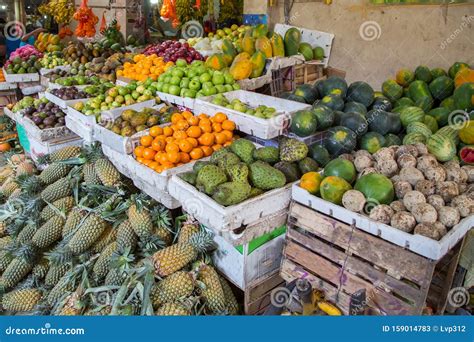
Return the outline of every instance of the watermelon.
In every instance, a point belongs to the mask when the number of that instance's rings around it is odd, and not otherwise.
[[[379,133],[375,132],[368,132],[367,134],[363,135],[360,141],[360,148],[366,150],[370,153],[372,154],[376,152],[380,149],[385,146],[386,142],[384,136]]]
[[[357,138],[356,133],[348,128],[341,126],[336,126],[328,129],[325,139],[325,148],[329,151],[330,155],[336,157],[342,154],[351,152],[355,149],[357,142]]]
[[[325,96],[321,99],[320,104],[322,104],[332,109],[332,110],[336,110],[341,111],[344,107],[344,102],[343,98],[339,95],[330,94]]]
[[[441,76],[447,76],[447,74],[445,70],[441,68],[435,68],[431,70],[432,80],[433,78],[433,80]]]
[[[448,108],[440,107],[437,108],[433,109],[428,112],[428,116],[430,116],[434,118],[437,122],[439,127],[447,126],[448,122],[449,116],[451,112]]]
[[[433,99],[430,92],[427,84],[420,80],[418,80],[411,83],[409,87],[409,91],[410,97],[415,103],[415,105],[421,107],[424,111],[428,111],[432,107],[433,103]]]
[[[394,107],[394,108],[398,107],[402,107],[413,106],[416,104],[408,97],[403,97],[401,98],[395,102]]]
[[[318,124],[318,129],[322,131],[332,126],[334,122],[334,114],[332,109],[324,105],[320,104],[316,105],[316,107],[315,105],[311,111],[313,115],[317,120]]]
[[[403,88],[394,80],[386,80],[382,85],[382,91],[385,97],[387,97],[390,101],[394,102],[403,96]]]
[[[376,97],[371,107],[371,109],[376,110],[381,110],[390,112],[392,109],[392,104],[389,99],[384,96],[380,96],[382,97]]]
[[[393,133],[395,134],[399,133],[402,127],[399,115],[394,113],[387,112],[382,110],[372,110],[368,112],[366,117],[369,124],[370,131],[376,132],[382,135],[389,133]]]
[[[398,71],[396,75],[396,79],[397,83],[403,87],[407,87],[408,86],[415,80],[415,76],[413,72],[411,70],[407,69],[402,69]]]
[[[455,104],[454,102],[454,98],[455,97],[451,96],[445,99],[440,103],[440,107],[446,108],[447,109],[451,112],[455,110],[456,110]]]
[[[430,136],[426,143],[429,152],[435,156],[439,162],[446,162],[452,160],[456,155],[456,147],[452,140],[448,137],[441,134],[437,133]]]
[[[340,120],[339,125],[342,126],[346,127],[350,129],[356,133],[358,135],[364,135],[368,130],[368,124],[366,119],[363,115],[354,112],[352,113],[349,112],[344,115]]]
[[[385,147],[402,145],[402,140],[396,135],[391,133],[384,135],[385,141]]]
[[[325,56],[324,49],[322,47],[318,46],[313,49],[313,59],[318,60],[323,60]]]
[[[455,62],[449,69],[448,73],[450,78],[454,79],[459,70],[463,68],[469,68],[469,66],[467,63],[463,62]]]
[[[334,126],[339,126],[340,124],[340,122],[343,116],[347,114],[346,113],[339,111],[333,111],[334,117],[333,127]]]
[[[351,84],[347,91],[347,101],[353,101],[361,103],[366,107],[370,106],[374,100],[374,91],[370,85],[365,82],[359,81]]]
[[[346,81],[342,78],[337,76],[330,76],[330,77],[323,81],[321,86],[322,90],[319,94],[323,97],[330,94],[334,94],[334,89],[339,89],[343,98],[346,96],[347,90],[348,89]]]
[[[470,165],[474,165],[474,145],[466,145],[460,149],[459,156],[461,161],[465,164]]]
[[[454,145],[455,145],[459,144],[460,140],[459,135],[459,131],[456,129],[452,127],[455,127],[450,125],[448,126],[443,127],[436,132],[436,134],[442,135],[447,137],[453,141]]]
[[[463,84],[456,88],[453,94],[454,104],[456,109],[460,110],[464,110],[469,112],[474,110],[474,83],[470,82]]]
[[[357,174],[354,164],[350,161],[346,159],[340,158],[336,158],[329,162],[324,168],[324,177],[332,176],[336,176],[340,177],[344,179],[351,184],[355,181]]]
[[[427,138],[424,134],[417,132],[413,132],[406,134],[403,139],[403,145],[410,145],[418,143],[422,143],[424,144],[426,142]]]
[[[426,138],[426,139],[430,137],[432,134],[432,133],[431,129],[427,127],[424,123],[420,122],[411,122],[406,128],[407,134],[414,132],[423,134]]]
[[[302,42],[299,46],[298,52],[304,57],[306,61],[309,61],[313,59],[313,51],[312,46],[308,43]]]
[[[437,132],[439,128],[437,120],[432,116],[428,115],[425,115],[423,122],[431,131],[432,133],[436,133]]]
[[[429,85],[429,89],[433,97],[441,101],[448,97],[452,95],[454,88],[454,81],[450,78],[446,76],[440,76],[432,81]]]
[[[292,27],[286,31],[284,38],[285,51],[285,55],[288,56],[292,56],[298,54],[298,50],[301,42],[301,33],[299,29]]]
[[[343,111],[347,113],[350,112],[356,112],[360,114],[365,116],[367,113],[367,108],[362,104],[357,102],[351,101],[350,102],[346,102],[344,107]]]
[[[288,96],[287,100],[298,102],[306,104],[306,101],[304,97],[293,94],[289,95],[291,96]]]
[[[428,83],[432,81],[432,75],[430,70],[427,66],[421,65],[415,69],[415,78],[418,80],[420,80],[426,83]]]
[[[319,79],[313,83],[312,87],[317,90],[318,94],[318,97],[322,97],[324,93],[323,85],[325,80],[323,80]]]
[[[320,193],[322,198],[332,203],[340,205],[342,202],[342,198],[345,192],[352,189],[351,185],[347,181],[342,178],[335,176],[330,176],[323,179],[320,185]]]
[[[317,100],[318,96],[318,94],[317,89],[308,84],[304,84],[297,86],[294,92],[294,95],[303,97],[308,104],[312,104]]]
[[[421,108],[417,107],[405,107],[401,109],[400,116],[401,122],[403,126],[403,127],[407,127],[410,123],[415,122],[423,122],[423,121],[425,114]]]
[[[328,151],[324,147],[316,143],[309,146],[309,150],[308,155],[314,160],[322,167],[323,167],[329,162],[331,158]]]
[[[307,110],[303,110],[295,113],[292,119],[291,124],[290,131],[298,136],[303,137],[309,136],[313,134],[317,131],[318,127],[318,121],[312,111]]]
[[[377,173],[373,173],[362,176],[358,180],[353,188],[363,193],[366,198],[368,202],[379,204],[389,204],[393,201],[395,193],[393,185],[390,179],[385,176]]]

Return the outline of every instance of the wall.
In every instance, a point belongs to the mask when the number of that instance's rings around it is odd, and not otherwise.
[[[420,64],[425,64],[431,67],[439,67],[448,68],[454,61],[466,61],[474,65],[474,5],[452,5],[448,7],[415,5],[409,6],[370,6],[367,0],[334,0],[332,5],[326,5],[320,2],[303,3],[295,1],[291,15],[291,25],[315,29],[336,34],[330,61],[331,66],[347,70],[347,81],[365,80],[378,89],[385,79],[394,75],[399,68],[406,67],[413,69]],[[279,0],[277,5],[269,8],[270,23],[284,22],[283,1]],[[360,28],[367,30],[361,33]]]

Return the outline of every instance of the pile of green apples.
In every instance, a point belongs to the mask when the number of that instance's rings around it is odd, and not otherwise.
[[[224,107],[250,115],[260,118],[267,119],[274,117],[277,112],[275,108],[266,106],[265,105],[261,105],[255,108],[252,108],[238,99],[234,99],[230,101],[222,94],[217,94],[212,100],[212,104],[218,105]]]
[[[74,108],[86,115],[98,115],[103,111],[130,105],[137,103],[155,99],[156,89],[153,85],[153,80],[149,79],[142,82],[133,82],[125,86],[116,86],[108,90],[103,94],[101,94],[85,102],[75,103]]]
[[[42,67],[48,69],[52,69],[56,67],[65,65],[66,63],[65,59],[63,57],[61,52],[57,51],[56,52],[52,52],[44,54],[40,61]]]
[[[240,87],[235,81],[231,74],[227,71],[217,71],[210,68],[206,67],[203,61],[194,61],[189,65],[184,59],[178,59],[175,66],[169,68],[166,72],[159,76],[158,80],[154,84],[157,91],[181,97],[196,98],[214,95],[240,89]]]

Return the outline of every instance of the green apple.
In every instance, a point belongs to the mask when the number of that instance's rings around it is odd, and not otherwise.
[[[181,78],[176,76],[173,76],[170,80],[170,85],[174,85],[178,86],[180,84],[181,80]]]
[[[226,84],[231,85],[235,83],[235,81],[232,75],[227,71],[223,73],[225,81]]]
[[[197,76],[197,72],[193,69],[188,69],[187,73],[187,77],[191,79],[196,76]]]
[[[156,86],[156,90],[159,92],[162,92],[162,89],[164,84],[161,80],[160,82],[158,82]]]
[[[195,98],[197,94],[198,93],[194,90],[190,89],[185,89],[184,94],[183,92],[184,97]]]
[[[221,84],[219,84],[215,86],[217,90],[218,93],[222,93],[226,92],[225,86]]]
[[[238,83],[234,83],[232,86],[234,90],[240,90],[240,85]]]
[[[181,89],[180,88],[178,85],[171,85],[169,88],[169,94],[177,96],[181,95],[180,94]]]
[[[229,92],[234,90],[232,86],[233,85],[227,84],[224,85],[224,86],[226,90],[225,92]]]
[[[196,91],[199,91],[201,89],[201,85],[200,81],[195,79],[194,77],[189,83],[189,89]]]
[[[225,79],[224,75],[220,72],[214,72],[213,76],[212,77],[212,83],[215,85],[223,85],[225,83]]]
[[[200,82],[203,83],[211,81],[212,78],[210,74],[206,72],[206,73],[201,74],[199,78],[200,78]]]
[[[182,78],[180,84],[178,85],[182,88],[189,88],[189,84],[190,82],[189,78],[185,77],[186,78]]]
[[[180,69],[177,69],[177,68],[173,70],[171,74],[173,75],[171,76],[182,78],[184,75],[184,71]]]
[[[216,95],[215,94],[217,93],[217,89],[213,86],[212,86],[210,87],[209,87],[205,89],[203,87],[203,91],[206,96]]]
[[[187,65],[187,63],[185,59],[179,58],[181,59],[177,59],[176,63],[175,61],[176,66],[181,67],[186,67]]]

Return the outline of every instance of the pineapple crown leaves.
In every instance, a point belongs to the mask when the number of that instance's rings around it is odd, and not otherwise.
[[[43,185],[39,178],[34,175],[32,176],[24,174],[26,175],[21,175],[16,178],[16,181],[22,189],[22,193],[30,197],[37,194],[43,189]]]
[[[140,194],[134,194],[129,198],[128,203],[129,206],[135,205],[137,209],[139,212],[143,210],[149,210],[149,206],[150,207],[152,202],[151,198],[147,195],[143,193],[138,193]]]
[[[74,257],[73,253],[68,250],[65,245],[67,240],[64,240],[50,252],[45,253],[46,258],[48,259],[51,265],[57,266],[59,265],[68,263],[72,265]]]
[[[55,206],[51,203],[47,201],[45,201],[46,205],[50,208],[52,209],[55,214],[56,215],[66,220],[67,216],[66,213],[66,209],[64,209],[62,210]]]
[[[140,252],[139,256],[147,257],[152,255],[159,250],[167,246],[166,245],[158,236],[154,235],[149,236],[141,239],[138,244]]]
[[[93,163],[99,159],[104,157],[101,148],[100,144],[93,144],[83,148],[80,153],[77,157],[71,158],[57,162],[66,165],[83,165],[87,163]]]
[[[205,253],[211,250],[216,248],[213,237],[213,234],[210,233],[206,231],[202,231],[200,232],[195,234],[190,237],[189,242],[198,252]]]
[[[13,253],[14,256],[23,260],[29,263],[34,263],[36,259],[37,259],[39,255],[39,251],[33,244],[27,243],[28,244],[24,244],[16,249]]]
[[[151,211],[151,215],[153,224],[158,228],[165,228],[171,232],[171,228],[173,225],[171,211],[164,206],[160,204],[159,204],[155,206],[154,206]]]
[[[131,248],[130,246],[124,248],[120,247],[112,255],[110,263],[110,266],[123,272],[130,269],[131,268],[131,264],[135,261],[135,257],[132,253]]]
[[[46,155],[42,155],[37,158],[37,164],[40,165],[46,165],[50,163],[50,159],[48,154],[44,154]]]

